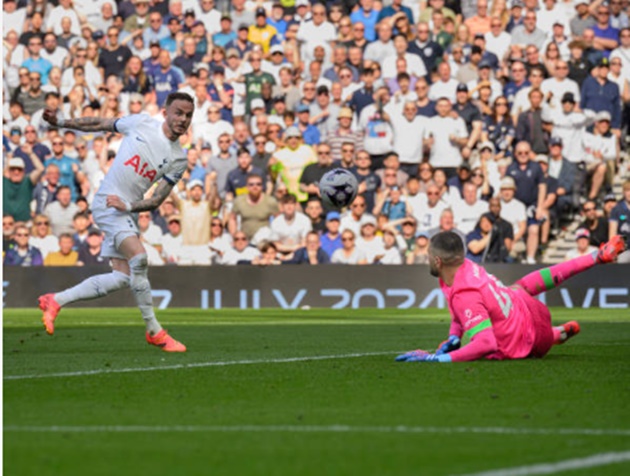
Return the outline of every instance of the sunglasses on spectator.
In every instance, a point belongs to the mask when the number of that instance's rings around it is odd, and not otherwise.
[[[587,208],[583,208],[584,213],[585,212],[589,212],[594,211],[597,209],[594,207],[591,207]]]
[[[322,150],[317,152],[319,156],[320,155],[331,155],[331,151],[327,150]]]
[[[15,236],[18,237],[27,237],[30,235],[27,233],[16,233]]]
[[[245,241],[247,240],[246,237],[236,237],[235,236],[234,241]]]
[[[219,222],[215,222],[210,225],[213,227],[222,227],[222,224]]]
[[[352,237],[344,237],[346,238],[342,238],[342,242],[349,242],[354,241],[354,238]]]
[[[364,208],[366,205],[362,203],[358,203],[351,205],[351,208]]]
[[[38,226],[47,225],[45,226],[49,225],[49,222],[48,221],[39,221],[34,223]]]
[[[255,141],[255,145],[264,145],[267,143],[264,141]]]
[[[56,141],[51,144],[54,146],[59,145],[63,145],[63,142],[58,142]]]
[[[246,185],[249,187],[260,187],[262,186],[262,182],[250,182]]]

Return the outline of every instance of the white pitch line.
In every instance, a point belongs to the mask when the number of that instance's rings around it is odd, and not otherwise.
[[[295,357],[270,359],[250,360],[216,361],[169,365],[163,366],[143,367],[112,369],[97,369],[93,370],[44,374],[4,375],[2,380],[15,380],[86,376],[106,374],[158,371],[171,370],[238,365],[256,364],[287,363],[352,358],[356,358],[368,356],[389,355],[394,355],[402,352],[398,351],[391,351],[387,352],[350,353],[346,354],[313,356]]]
[[[481,472],[464,475],[467,476],[523,476],[552,474],[560,472],[585,469],[630,461],[630,451],[614,452],[596,454],[589,457],[570,459],[553,463],[545,463],[509,468]]]
[[[5,432],[63,433],[155,433],[171,432],[192,433],[381,433],[404,434],[487,434],[510,435],[539,435],[606,436],[630,436],[630,429],[549,428],[478,427],[443,427],[421,426],[363,426],[341,425],[185,425],[160,426],[136,425],[70,426],[58,425],[48,426],[8,425],[3,427]]]

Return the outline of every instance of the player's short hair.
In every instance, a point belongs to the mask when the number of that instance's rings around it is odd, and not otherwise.
[[[433,236],[430,241],[430,249],[432,254],[440,258],[444,264],[451,265],[460,263],[465,258],[465,252],[462,238],[457,233],[450,231],[444,231]]]
[[[167,109],[174,101],[179,100],[190,102],[194,107],[194,100],[189,94],[181,92],[173,92],[175,93],[170,93],[167,97],[165,105]]]

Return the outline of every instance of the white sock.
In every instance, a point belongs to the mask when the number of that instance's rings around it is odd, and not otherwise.
[[[130,287],[134,295],[137,304],[140,310],[147,329],[150,335],[154,335],[160,332],[162,328],[156,318],[154,313],[152,299],[150,283],[148,279],[148,266],[147,255],[143,253],[135,256],[128,261],[131,270]]]
[[[55,294],[55,300],[62,307],[76,301],[93,299],[104,296],[112,292],[129,286],[130,277],[123,273],[115,270],[110,273],[93,276],[85,280],[73,287]]]

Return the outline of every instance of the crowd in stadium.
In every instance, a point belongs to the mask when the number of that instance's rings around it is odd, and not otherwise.
[[[339,1],[165,0],[3,0],[3,253],[5,266],[66,266],[99,264],[102,234],[92,223],[90,203],[120,145],[121,135],[84,133],[51,127],[42,117],[45,108],[57,111],[58,120],[94,116],[112,118],[138,113],[158,117],[167,95],[180,90],[196,100],[192,127],[180,140],[187,153],[188,170],[169,198],[156,211],[138,213],[137,221],[151,265],[322,264],[426,264],[429,239],[438,231],[453,230],[465,241],[469,258],[477,262],[536,262],[561,228],[583,216],[572,257],[587,253],[616,233],[630,234],[630,171],[623,161],[630,122],[630,2],[626,0],[382,0]],[[320,200],[318,182],[325,172],[337,167],[349,168],[359,181],[359,194],[346,211],[331,210]],[[614,196],[614,178],[623,180],[622,195]]]

